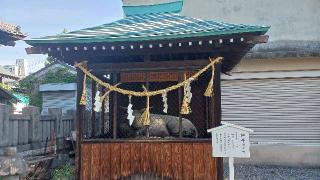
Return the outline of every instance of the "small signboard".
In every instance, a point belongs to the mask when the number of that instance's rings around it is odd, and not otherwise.
[[[250,156],[250,151],[249,146],[250,148],[249,133],[253,133],[253,130],[232,124],[224,122],[223,122],[221,126],[207,130],[212,133],[213,158],[214,157],[234,157],[249,158]]]
[[[228,157],[229,159],[229,166],[230,180],[234,180],[234,168],[233,164],[234,160],[233,158],[235,157],[242,158],[249,158],[250,156],[250,148],[249,133],[253,133],[253,130],[222,121],[222,125],[208,130],[212,135],[212,156],[215,157]]]

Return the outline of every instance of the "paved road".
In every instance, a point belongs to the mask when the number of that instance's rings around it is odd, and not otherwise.
[[[263,166],[235,165],[235,179],[238,180],[320,180],[320,167],[318,168],[301,168],[293,167],[271,166]],[[224,175],[227,179],[228,175],[228,165],[225,165],[224,171]]]

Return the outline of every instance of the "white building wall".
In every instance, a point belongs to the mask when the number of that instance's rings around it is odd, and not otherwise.
[[[235,0],[184,0],[184,5],[182,14],[194,17],[219,21],[223,21],[233,23],[264,25],[270,25],[271,27],[267,34],[270,35],[270,40],[305,40],[320,41],[320,24],[319,26],[320,18],[320,0]]]

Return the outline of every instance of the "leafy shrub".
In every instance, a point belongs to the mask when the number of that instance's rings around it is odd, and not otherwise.
[[[52,180],[69,180],[74,179],[75,171],[75,170],[74,166],[70,165],[66,165],[58,169],[55,169],[52,174]]]

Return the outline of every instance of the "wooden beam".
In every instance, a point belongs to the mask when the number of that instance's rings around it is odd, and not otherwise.
[[[232,43],[226,42],[221,44],[217,43],[213,45],[199,45],[179,47],[177,44],[172,47],[166,47],[160,48],[158,47],[150,49],[126,50],[122,50],[120,49],[112,51],[110,50],[98,50],[94,51],[90,50],[85,51],[83,50],[74,52],[72,51],[52,51],[49,53],[50,55],[68,63],[72,63],[76,60],[83,58],[92,59],[89,63],[93,63],[97,62],[101,63],[105,63],[109,61],[108,58],[113,57],[119,57],[123,56],[128,62],[128,56],[143,56],[147,54],[153,55],[170,54],[198,53],[214,53],[216,56],[223,52],[226,53],[230,53],[234,49],[241,49],[248,45],[247,43],[243,42],[239,43],[239,42]],[[118,60],[110,60],[114,62]]]
[[[49,52],[61,52],[65,55],[69,54],[80,53],[84,55],[88,55],[89,53],[109,55],[112,54],[137,54],[150,53],[162,51],[171,51],[175,52],[184,51],[188,49],[193,49],[193,51],[202,51],[208,48],[213,50],[213,47],[220,46],[227,43],[232,39],[232,44],[252,42],[257,43],[265,43],[268,39],[266,35],[259,35],[251,33],[244,33],[240,34],[236,34],[216,36],[195,37],[191,38],[171,39],[159,40],[155,40],[140,42],[114,42],[110,43],[106,42],[100,42],[88,44],[69,43],[67,44],[63,43],[57,44],[42,44],[41,47],[30,47],[26,48],[27,54],[45,54]],[[190,41],[193,45],[189,46]],[[139,48],[141,44],[143,48]],[[220,43],[221,40],[224,43]],[[170,43],[173,46],[169,46]],[[149,46],[152,45],[152,48]]]
[[[46,51],[42,50],[45,48],[41,47],[29,47],[25,48],[27,54],[47,54],[48,53],[46,49]]]
[[[163,61],[141,62],[137,62],[115,63],[93,64],[89,65],[89,69],[94,69],[94,72],[101,73],[111,72],[118,71],[116,72],[136,71],[134,72],[141,71],[146,71],[155,70],[159,71],[164,70],[180,70],[184,69],[189,70],[196,69],[205,66],[209,63],[209,62],[208,58],[207,60],[197,60],[175,61]]]
[[[262,35],[260,36],[251,36],[246,38],[248,39],[245,39],[246,43],[251,44],[267,43],[269,38],[269,36],[267,35]]]

